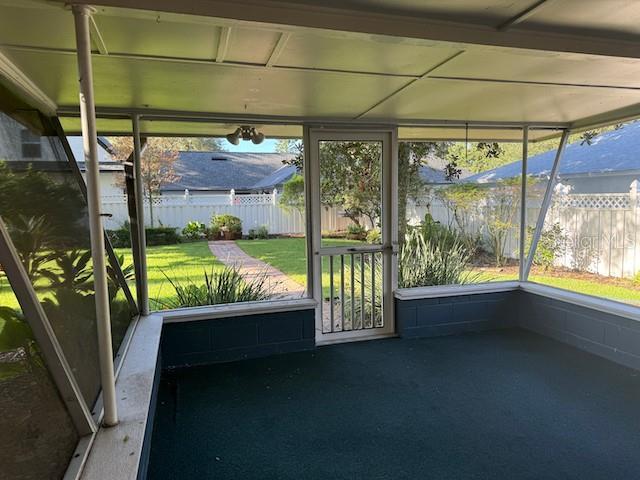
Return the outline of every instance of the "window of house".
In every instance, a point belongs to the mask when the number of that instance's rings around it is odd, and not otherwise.
[[[22,158],[41,158],[42,154],[41,149],[41,137],[27,129],[23,129],[21,132],[21,140]]]

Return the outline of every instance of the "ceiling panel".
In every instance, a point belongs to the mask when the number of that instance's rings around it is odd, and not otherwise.
[[[378,72],[401,75],[422,75],[431,68],[460,51],[457,47],[425,42],[424,46],[398,38],[386,37],[368,37],[358,38],[332,35],[316,32],[294,32],[290,38],[275,65],[328,69],[335,69],[370,72]]]
[[[406,80],[401,78],[366,75],[243,67],[132,60],[107,56],[94,56],[94,81],[97,106],[146,108],[229,113],[294,116],[347,117],[367,109],[374,102],[390,94],[405,84]],[[78,90],[74,55],[49,54],[32,52],[12,51],[10,57],[59,105],[77,105]]]
[[[453,80],[425,79],[416,82],[374,109],[366,115],[364,119],[383,118],[417,119],[422,118],[469,121],[526,122],[568,122],[605,112],[640,102],[640,91],[606,89],[591,87],[567,87],[512,84],[497,82],[472,82]]]
[[[71,13],[58,7],[48,7],[40,5],[20,7],[13,6],[0,6],[0,44],[14,44],[39,47],[73,49],[75,48],[75,37],[73,17]]]
[[[266,64],[280,36],[280,32],[266,30],[235,27],[231,29],[228,52],[225,58],[226,61],[257,64]]]
[[[109,52],[128,53],[133,54],[205,59],[215,59],[220,32],[220,28],[212,25],[169,21],[162,18],[129,18],[121,16],[103,15],[96,15],[95,20]]]
[[[529,51],[471,47],[466,51],[440,67],[431,76],[442,76],[468,78],[488,78],[492,79],[537,82],[570,83],[574,84],[619,86],[640,88],[640,60],[630,59],[620,59],[576,54]]]

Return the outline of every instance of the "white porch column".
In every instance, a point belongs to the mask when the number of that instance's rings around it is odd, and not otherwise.
[[[97,137],[91,56],[91,45],[89,25],[91,10],[87,5],[73,5],[72,10],[74,15],[77,49],[77,58],[79,78],[79,96],[87,185],[87,197],[94,280],[99,358],[104,409],[104,417],[103,422],[105,426],[112,426],[118,423],[111,330],[109,297],[106,270],[106,256],[101,211]]]
[[[526,256],[525,252],[526,246],[527,224],[527,177],[528,141],[529,127],[525,126],[523,129],[522,152],[521,194],[520,215],[520,227],[519,250],[519,281],[525,281],[525,260]]]
[[[144,213],[144,190],[142,176],[142,171],[141,158],[142,150],[140,134],[139,115],[133,115],[132,120],[134,172],[135,178],[134,190],[136,198],[137,227],[139,251],[135,254],[139,265],[140,277],[136,279],[136,283],[138,290],[138,294],[139,310],[142,315],[149,315],[149,303],[146,252],[146,235]]]

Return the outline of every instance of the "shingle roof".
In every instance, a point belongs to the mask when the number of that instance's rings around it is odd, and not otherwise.
[[[253,189],[271,189],[285,182],[297,172],[297,168],[292,165],[285,165],[273,172],[273,173],[262,179],[252,186]]]
[[[577,142],[567,145],[561,161],[559,173],[559,177],[568,177],[605,174],[610,173],[630,173],[640,171],[640,122],[634,122],[616,130],[609,131],[597,136],[592,140],[590,145]],[[483,183],[490,183],[499,180],[518,176],[521,172],[521,160],[468,177],[465,181]],[[548,176],[551,170],[556,153],[556,149],[530,157],[527,162],[529,175],[536,176]]]
[[[174,166],[175,171],[179,178],[176,182],[163,186],[162,191],[188,190],[192,191],[213,190],[250,190],[262,188],[267,188],[267,186],[256,187],[256,183],[266,184],[265,180],[281,170],[284,165],[282,160],[291,160],[295,154],[281,153],[241,153],[219,152],[198,152],[188,151],[181,152]]]

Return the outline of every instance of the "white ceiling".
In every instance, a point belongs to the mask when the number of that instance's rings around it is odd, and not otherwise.
[[[301,121],[395,123],[405,127],[399,135],[409,138],[460,136],[464,129],[448,127],[450,122],[516,125],[526,123],[553,126],[585,126],[640,115],[640,58],[615,52],[610,55],[578,53],[596,42],[599,50],[617,45],[613,40],[640,40],[640,1],[617,1],[453,0],[445,3],[433,0],[351,0],[324,2],[308,0],[296,3],[296,11],[308,9],[310,22],[319,15],[316,5],[349,10],[345,17],[360,9],[365,10],[358,33],[300,26],[294,11],[277,23],[250,22],[240,18],[219,18],[98,6],[92,31],[94,79],[97,108],[101,114],[119,117],[128,110],[144,113],[143,134],[220,134],[244,120],[263,127],[269,136],[298,136]],[[0,0],[0,52],[8,64],[1,71],[18,71],[62,113],[76,113],[79,97],[72,12],[53,2]],[[501,46],[362,32],[374,12],[397,15],[427,16],[445,21],[454,20],[496,31],[495,27],[508,23],[505,41],[514,37],[514,44],[532,43],[529,49]],[[165,9],[193,11],[204,2],[178,2],[138,0],[127,4],[156,5]],[[559,40],[558,51],[540,47],[534,39],[543,37],[541,31],[568,36],[566,44]],[[110,133],[129,131],[129,121],[114,118],[101,120],[101,129]],[[480,129],[476,135],[505,139],[520,136],[516,130]],[[197,121],[177,123],[167,120],[168,112],[180,112],[183,117]],[[70,133],[77,133],[78,119],[70,118],[63,123]],[[539,7],[524,19],[518,16],[537,3]],[[418,129],[418,125],[439,124],[442,128]],[[223,2],[211,1],[207,5],[222,4],[218,11],[224,16]],[[122,3],[115,0],[97,3]]]

